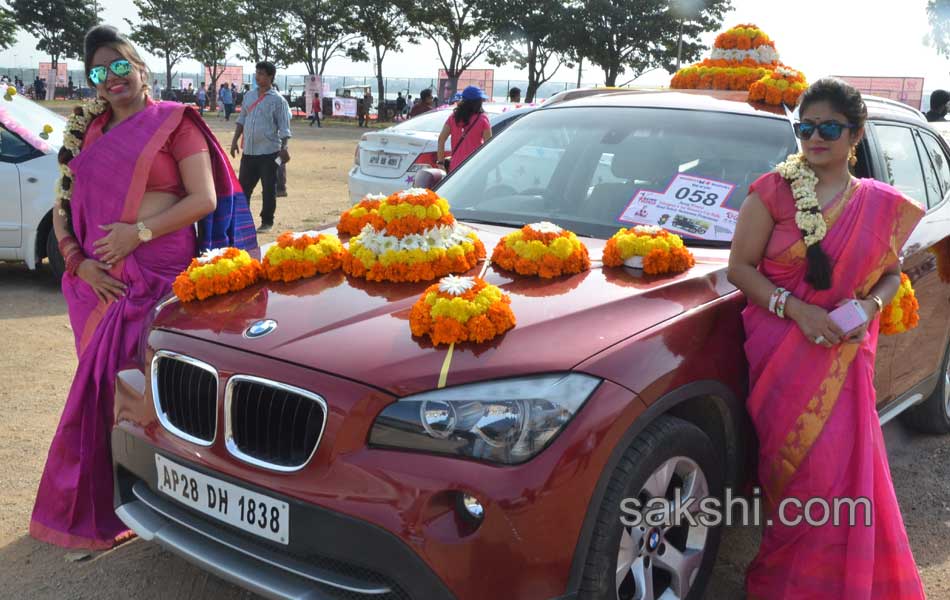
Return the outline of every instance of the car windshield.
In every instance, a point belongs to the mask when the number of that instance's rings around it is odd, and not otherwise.
[[[57,152],[62,145],[63,131],[66,122],[65,118],[34,102],[16,93],[9,101],[0,100],[0,123],[6,129],[16,133],[27,142],[40,150]],[[52,126],[52,131],[46,139],[39,137],[46,125]]]
[[[449,201],[457,218],[464,221],[520,226],[539,221],[552,221],[587,237],[609,238],[621,227],[636,225],[660,225],[692,241],[730,242],[739,210],[751,183],[798,149],[789,122],[769,117],[672,109],[612,107],[569,107],[535,111],[525,116],[473,156],[438,188],[439,193]]]

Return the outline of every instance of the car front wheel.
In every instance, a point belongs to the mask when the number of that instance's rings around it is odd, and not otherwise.
[[[60,282],[65,271],[65,263],[63,258],[60,253],[57,240],[54,229],[51,228],[47,235],[46,244],[46,252],[52,274],[56,282]]]
[[[904,423],[914,429],[925,433],[946,434],[950,433],[950,346],[948,346],[936,389],[929,398],[917,405],[903,412],[900,416]]]
[[[721,460],[708,435],[691,423],[665,414],[654,422],[635,439],[614,470],[598,513],[578,600],[696,600],[702,598],[715,561],[721,535],[721,526],[706,526],[698,518],[700,500],[709,497],[721,498],[723,471]],[[674,517],[661,524],[652,524],[648,518],[636,524],[631,507],[638,505],[645,516],[652,509],[673,510],[677,489],[680,495],[680,504],[697,522]]]

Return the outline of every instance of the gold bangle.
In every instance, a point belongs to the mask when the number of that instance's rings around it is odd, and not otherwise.
[[[878,309],[879,313],[883,312],[884,308],[884,304],[882,299],[877,295],[873,295],[868,298],[871,300],[878,306]]]

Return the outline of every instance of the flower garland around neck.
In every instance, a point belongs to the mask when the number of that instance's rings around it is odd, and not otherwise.
[[[55,198],[54,203],[60,216],[68,217],[73,184],[73,174],[68,164],[72,159],[79,155],[85,134],[91,122],[108,108],[108,103],[100,99],[74,107],[73,113],[67,120],[63,135],[63,145],[58,158],[60,173],[55,189]]]
[[[821,211],[821,207],[816,194],[817,176],[808,164],[802,153],[790,154],[786,161],[777,165],[775,170],[790,184],[796,207],[795,221],[803,236],[807,248],[820,243],[827,233],[827,225]]]

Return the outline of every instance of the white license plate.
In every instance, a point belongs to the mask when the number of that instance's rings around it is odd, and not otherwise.
[[[376,152],[369,157],[369,164],[373,166],[377,166],[385,168],[391,168],[398,169],[400,166],[402,158],[400,155],[383,152]]]
[[[289,544],[289,507],[287,503],[203,474],[187,468],[156,454],[157,482],[160,491],[187,506],[216,519],[253,534],[284,544]]]

